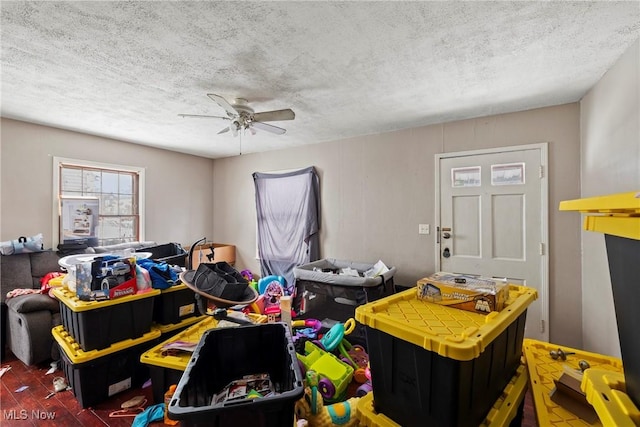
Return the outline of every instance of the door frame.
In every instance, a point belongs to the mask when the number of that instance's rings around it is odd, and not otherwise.
[[[548,172],[548,142],[511,146],[455,152],[439,153],[435,154],[435,214],[436,234],[439,230],[441,220],[440,215],[441,201],[440,163],[442,159],[460,157],[468,157],[480,155],[536,149],[540,150],[540,161],[541,167],[540,174],[541,196],[540,204],[541,214],[541,245],[540,250],[542,259],[541,268],[542,283],[539,284],[539,291],[538,300],[542,308],[541,319],[542,323],[541,332],[548,342],[549,332],[549,240],[549,235]],[[440,240],[437,234],[434,240],[436,270],[440,272],[441,266]]]

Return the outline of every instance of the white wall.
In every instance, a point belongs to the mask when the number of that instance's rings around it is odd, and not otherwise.
[[[637,40],[580,102],[581,154],[581,197],[588,197],[640,190],[640,40]],[[582,273],[583,341],[585,349],[599,353],[621,357],[604,237],[602,233],[582,232]]]
[[[217,207],[214,217],[214,241],[235,244],[237,248],[237,267],[259,273],[259,265],[255,257],[255,198],[252,172],[316,166],[321,182],[321,256],[364,262],[374,262],[381,258],[386,264],[397,266],[396,283],[404,285],[414,285],[416,280],[435,270],[435,235],[418,235],[418,223],[426,223],[435,228],[435,194],[434,155],[438,153],[543,142],[549,142],[550,270],[550,335],[552,342],[575,347],[581,346],[581,341],[580,220],[579,216],[557,211],[560,200],[579,198],[579,112],[578,103],[461,121],[276,151],[214,160],[214,198]]]
[[[52,197],[53,156],[108,163],[144,167],[146,178],[146,239],[161,243],[172,242],[190,244],[200,237],[212,234],[213,198],[212,182],[213,176],[213,162],[209,159],[68,131],[3,118],[1,122],[0,171],[1,188],[0,223],[0,240],[4,241],[22,236],[29,236],[42,232],[45,237],[45,245],[50,248],[53,240],[53,218]]]

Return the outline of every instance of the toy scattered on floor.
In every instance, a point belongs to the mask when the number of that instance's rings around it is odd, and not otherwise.
[[[134,397],[126,401],[121,404],[121,409],[113,411],[109,413],[109,418],[130,417],[136,417],[145,411],[145,406],[148,400],[143,396],[134,396]]]
[[[368,368],[369,361],[369,357],[366,351],[362,346],[358,345],[354,345],[346,351],[348,356],[344,359],[347,363],[351,363],[354,369],[354,378],[357,382],[362,384],[366,382],[368,378],[367,379],[366,371]],[[344,341],[349,345],[348,341]]]
[[[309,370],[306,375],[307,383],[304,396],[295,403],[295,413],[299,421],[305,419],[308,423],[308,427],[328,427],[337,425],[347,427],[357,426],[359,423],[357,416],[359,398],[351,398],[345,401],[325,406],[322,397],[318,394],[319,380],[319,376],[315,371]]]
[[[367,379],[364,371],[369,362],[369,357],[364,348],[358,345],[351,345],[345,336],[354,331],[356,324],[354,319],[350,318],[344,324],[338,323],[335,325],[320,339],[319,344],[322,348],[330,352],[337,351],[340,355],[342,360],[352,366],[354,370],[354,377],[358,383],[364,383]]]
[[[232,381],[228,384],[218,393],[214,394],[210,405],[221,404],[225,402],[234,401],[244,399],[251,399],[272,396],[275,392],[275,388],[271,381],[269,374],[263,373],[264,374],[246,375],[241,379]]]
[[[276,307],[279,309],[280,305],[279,298],[285,294],[284,288],[285,280],[283,276],[270,275],[260,279],[258,282],[258,289],[259,293],[265,296],[264,303],[265,315],[270,307]]]
[[[301,338],[307,338],[313,340],[317,339],[319,333],[322,327],[321,321],[316,319],[306,319],[302,320],[297,320],[293,321],[291,325],[295,332],[293,338],[294,343]]]
[[[371,379],[371,375],[370,368],[369,364],[367,362],[367,367],[365,368],[364,373],[366,380],[365,382],[356,389],[356,396],[358,397],[362,397],[364,396],[373,390]]]
[[[253,281],[253,275],[251,271],[247,269],[240,271],[240,274],[249,282]]]
[[[353,377],[353,367],[349,364],[341,360],[336,356],[322,349],[310,341],[306,341],[304,349],[305,355],[297,354],[298,359],[301,361],[307,371],[315,371],[319,377],[318,385],[318,389],[323,398],[329,402],[334,402],[343,400],[346,394],[346,390]]]

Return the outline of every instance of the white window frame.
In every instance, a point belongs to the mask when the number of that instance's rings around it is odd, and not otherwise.
[[[145,242],[145,168],[141,167],[113,164],[84,160],[75,159],[53,156],[53,186],[52,209],[54,213],[52,220],[53,240],[53,247],[57,247],[59,243],[60,229],[60,202],[59,198],[60,192],[60,171],[61,165],[68,165],[89,168],[108,169],[118,171],[137,173],[138,177],[138,198],[139,240]]]

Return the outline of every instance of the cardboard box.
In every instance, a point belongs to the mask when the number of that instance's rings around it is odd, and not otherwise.
[[[204,243],[206,244],[196,246],[193,252],[192,269],[196,269],[200,263],[215,263],[225,261],[231,265],[235,265],[236,255],[236,249],[235,245],[220,243]],[[212,248],[214,255],[212,259],[208,258],[212,255]],[[189,252],[190,248],[186,248],[187,252]]]
[[[487,314],[493,311],[501,311],[508,296],[508,284],[504,281],[474,276],[442,272],[438,272],[417,282],[417,297],[422,300],[478,313]]]

